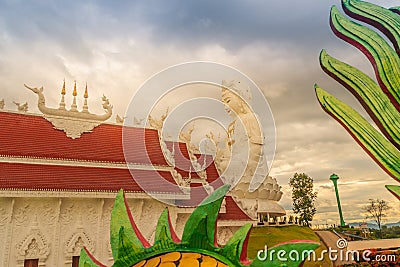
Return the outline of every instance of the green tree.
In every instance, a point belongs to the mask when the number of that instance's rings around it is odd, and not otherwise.
[[[300,222],[308,226],[310,221],[312,221],[313,217],[316,212],[315,201],[317,197],[317,192],[314,192],[313,187],[313,179],[304,173],[295,173],[293,177],[290,180],[289,185],[291,186],[292,190],[293,209],[294,213],[299,214]]]
[[[377,200],[371,199],[369,199],[369,201],[368,205],[363,208],[366,213],[368,213],[368,217],[371,218],[377,223],[379,232],[379,238],[381,238],[381,226],[382,220],[386,215],[386,210],[387,212],[390,208],[388,204],[385,200],[375,199]]]

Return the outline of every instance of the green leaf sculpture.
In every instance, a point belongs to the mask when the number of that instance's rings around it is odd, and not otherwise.
[[[400,7],[388,9],[364,1],[354,0],[342,0],[342,6],[345,13],[352,18],[368,24],[382,32],[392,43],[393,47],[379,34],[372,28],[357,23],[344,16],[334,5],[331,9],[330,16],[330,25],[336,36],[356,47],[365,54],[373,66],[377,82],[361,71],[329,55],[323,49],[320,55],[320,64],[323,70],[347,89],[355,96],[380,130],[375,129],[372,125],[355,110],[322,89],[316,84],[315,89],[317,98],[323,109],[343,126],[355,140],[370,156],[378,165],[397,181],[400,183],[400,72]],[[400,186],[385,186],[390,192],[400,199]]]
[[[239,267],[248,266],[252,267],[269,266],[289,266],[298,267],[302,262],[302,256],[290,262],[290,256],[286,262],[271,256],[271,261],[263,261],[259,259],[250,262],[247,258],[247,244],[252,224],[247,224],[237,230],[224,247],[220,247],[217,243],[216,231],[217,219],[220,207],[225,196],[229,189],[228,185],[217,189],[195,209],[186,223],[181,240],[176,235],[171,225],[168,209],[163,210],[156,227],[154,244],[151,246],[142,235],[136,226],[132,217],[122,190],[117,195],[112,213],[110,228],[110,242],[114,259],[114,267],[147,267],[151,266],[168,267],[206,267],[210,266],[217,267]],[[306,256],[320,245],[312,241],[307,240],[303,241],[294,241],[276,246],[274,250],[282,250],[284,254],[288,255],[294,250],[296,255]],[[99,262],[84,248],[80,253],[79,267],[106,267]]]

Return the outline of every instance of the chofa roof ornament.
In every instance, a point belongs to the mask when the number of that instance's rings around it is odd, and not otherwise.
[[[65,84],[65,80],[61,92],[62,97],[58,108],[50,108],[45,105],[45,97],[43,93],[43,87],[39,88],[35,88],[24,85],[25,87],[38,95],[38,107],[48,121],[52,123],[55,128],[64,131],[68,137],[75,139],[80,137],[83,133],[92,131],[96,127],[111,117],[113,108],[108,99],[108,98],[103,95],[102,99],[103,103],[102,105],[105,113],[101,115],[93,114],[89,112],[87,103],[88,95],[87,83],[86,86],[84,96],[84,104],[81,112],[78,110],[76,102],[77,90],[75,81],[73,95],[73,102],[69,111],[65,106],[65,100],[64,98],[66,93]]]

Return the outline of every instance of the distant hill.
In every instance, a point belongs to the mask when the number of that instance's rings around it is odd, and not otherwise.
[[[400,226],[400,220],[399,222],[393,223],[383,224],[389,228],[396,226]]]
[[[374,223],[367,223],[368,227],[368,228],[373,229],[378,229],[378,225]],[[359,225],[363,222],[356,222],[354,223],[349,223],[349,226],[352,227],[359,227]]]
[[[373,229],[378,229],[378,225],[376,223],[372,222],[367,222],[368,226],[368,228]],[[393,223],[384,224],[381,226],[387,226],[389,228],[396,226],[400,226],[400,220],[399,222]],[[354,223],[349,223],[350,228],[351,227],[355,227],[359,226],[362,222],[356,222]]]

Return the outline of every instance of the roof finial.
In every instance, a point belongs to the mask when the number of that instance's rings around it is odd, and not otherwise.
[[[123,124],[126,117],[120,117],[119,114],[117,114],[116,119],[116,123],[119,124]]]
[[[84,103],[82,112],[83,112],[87,113],[88,111],[88,106],[87,102],[88,94],[87,81],[86,84],[84,96]]]
[[[84,94],[84,98],[88,98],[88,90],[87,83],[86,81],[85,93]]]
[[[66,94],[65,83],[65,77],[63,81],[63,86],[61,92],[62,95],[65,95]]]
[[[73,98],[73,102],[71,106],[71,111],[77,111],[76,96],[77,96],[76,81],[76,79],[74,83]]]
[[[13,101],[14,104],[16,105],[19,112],[27,112],[28,110],[28,103],[26,102],[23,104]]]
[[[76,79],[74,83],[74,87],[73,96],[76,97],[77,95],[76,83]]]
[[[59,109],[61,110],[65,110],[65,99],[64,97],[66,93],[65,84],[65,79],[64,77],[63,86],[61,92],[62,98],[61,96],[61,100],[59,105]]]

